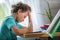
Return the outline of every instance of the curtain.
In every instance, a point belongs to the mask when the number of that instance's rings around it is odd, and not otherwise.
[[[9,10],[8,6],[9,7],[5,0],[1,0],[0,3],[0,26],[1,24],[1,23],[4,18],[5,17],[9,15],[10,14]]]

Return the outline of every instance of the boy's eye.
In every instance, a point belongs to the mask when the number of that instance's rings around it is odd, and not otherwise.
[[[26,18],[26,16],[23,17]]]

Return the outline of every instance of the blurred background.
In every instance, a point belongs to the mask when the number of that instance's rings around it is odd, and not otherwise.
[[[52,17],[53,19],[54,17],[60,8],[60,4],[59,6],[60,2],[60,0],[0,0],[0,25],[4,17],[11,15],[11,8],[12,10],[11,5],[15,4],[19,2],[22,2],[27,4],[32,8],[31,17],[33,25],[33,32],[42,30],[40,28],[40,26],[46,24],[50,24],[51,23],[47,16],[43,15],[40,14],[45,14],[47,9],[48,11],[50,7],[50,9]],[[23,23],[22,21],[21,24],[24,25],[28,26],[29,21],[28,23],[28,16]],[[49,3],[49,7],[48,5]],[[47,2],[48,2],[48,3],[47,4]]]

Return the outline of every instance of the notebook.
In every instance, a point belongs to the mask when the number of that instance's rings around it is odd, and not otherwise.
[[[47,30],[42,31],[46,33],[52,38],[53,38],[55,33],[56,33],[57,29],[60,25],[60,10],[59,10],[54,18],[52,22],[47,29]]]

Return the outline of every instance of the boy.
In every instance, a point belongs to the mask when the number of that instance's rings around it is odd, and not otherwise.
[[[27,5],[22,3],[18,3],[14,5],[12,5],[12,12],[11,10],[12,14],[12,15],[5,18],[5,19],[2,23],[1,29],[0,32],[0,40],[17,40],[17,37],[15,36],[19,35],[19,36],[30,31],[31,32],[33,30],[29,29],[32,27],[27,28],[23,26],[18,24],[20,22],[24,21],[24,17],[25,18],[30,15],[28,14],[31,12],[31,8]],[[28,21],[31,22],[31,20]],[[30,17],[29,18],[30,20]],[[30,22],[30,24],[31,24],[31,23]]]

